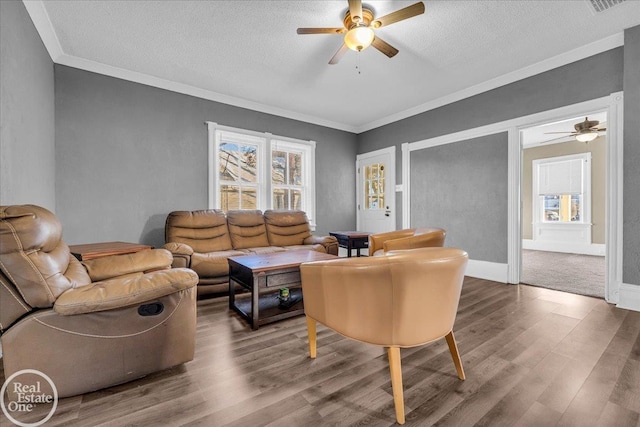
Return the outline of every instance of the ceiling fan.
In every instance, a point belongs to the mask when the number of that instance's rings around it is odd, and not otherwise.
[[[562,134],[560,133],[570,134],[566,136],[574,136],[579,141],[584,142],[588,142],[593,140],[598,137],[598,132],[605,131],[607,128],[597,128],[600,122],[596,120],[588,120],[588,117],[585,117],[585,121],[574,124],[575,131],[555,132],[548,132],[545,134]]]
[[[297,34],[344,34],[344,43],[331,59],[328,64],[336,64],[349,49],[360,52],[371,45],[390,58],[397,54],[398,50],[375,35],[374,30],[424,13],[425,9],[424,3],[420,2],[375,19],[372,10],[362,6],[362,0],[348,0],[349,8],[343,20],[343,27],[331,28],[297,28]]]

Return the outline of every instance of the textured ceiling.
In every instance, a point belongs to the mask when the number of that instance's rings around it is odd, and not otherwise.
[[[602,13],[594,14],[585,0],[562,1],[425,1],[425,14],[377,30],[375,34],[400,50],[392,60],[371,47],[360,53],[349,51],[336,66],[326,64],[343,42],[340,35],[296,35],[296,27],[340,27],[348,1],[127,1],[35,1],[47,19],[34,19],[41,36],[48,28],[59,47],[59,63],[100,70],[120,76],[133,71],[139,80],[145,77],[201,90],[205,97],[351,131],[360,132],[425,109],[491,81],[499,82],[549,62],[549,58],[575,51],[573,61],[591,54],[584,46],[591,44],[596,52],[604,39],[619,41],[623,29],[640,24],[640,1],[631,0]],[[412,4],[416,1],[365,1],[380,16]],[[34,18],[34,5],[26,5]]]

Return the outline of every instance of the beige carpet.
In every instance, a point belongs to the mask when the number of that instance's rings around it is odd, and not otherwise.
[[[605,257],[540,251],[528,250],[522,250],[522,262],[521,283],[577,294],[604,298],[605,290]]]

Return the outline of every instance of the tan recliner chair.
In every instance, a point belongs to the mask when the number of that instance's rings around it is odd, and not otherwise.
[[[396,250],[413,249],[429,247],[443,247],[446,234],[445,230],[438,228],[411,228],[369,235],[369,254],[373,256],[379,256],[389,251]]]
[[[413,250],[392,252],[380,257],[350,258],[301,264],[302,285],[309,340],[310,358],[316,358],[316,321],[349,338],[363,342],[387,347],[396,415],[399,425],[405,422],[400,352],[400,348],[418,346],[445,337],[460,379],[466,379],[452,330],[456,315],[468,256],[464,251],[452,248],[424,248]]]
[[[81,263],[71,255],[68,247],[61,239],[61,225],[52,213],[38,205],[0,206],[0,328],[5,378],[23,369],[35,369],[49,376],[57,388],[59,397],[71,396],[126,382],[193,359],[196,321],[196,291],[197,275],[191,269],[170,269],[172,258],[169,252],[161,249],[144,251],[133,254],[99,258]]]

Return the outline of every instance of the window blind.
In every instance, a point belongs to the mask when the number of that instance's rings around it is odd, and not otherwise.
[[[583,191],[582,185],[583,167],[584,159],[572,159],[547,163],[538,165],[539,169],[538,192],[539,195],[572,194],[581,194]]]

